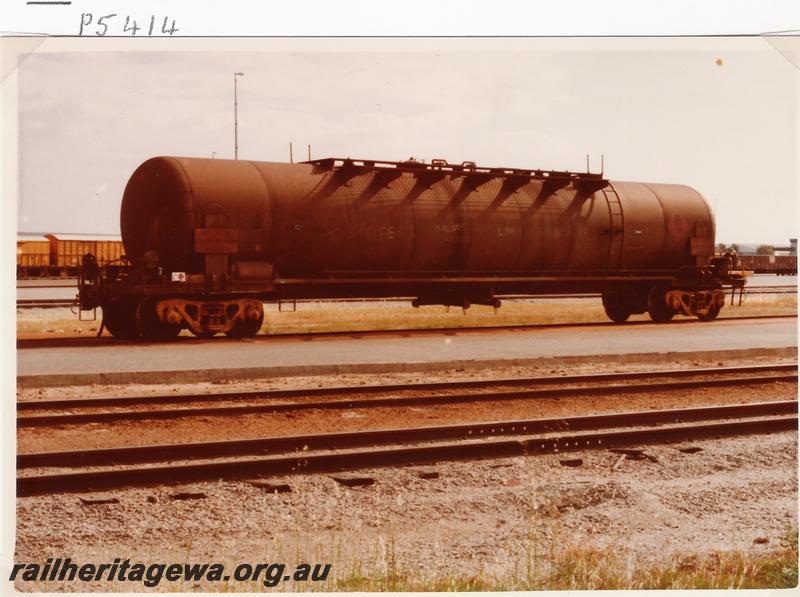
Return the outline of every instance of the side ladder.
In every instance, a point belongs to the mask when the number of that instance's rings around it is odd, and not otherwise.
[[[612,186],[609,185],[602,189],[607,201],[610,217],[608,269],[619,269],[621,263],[624,226],[624,220],[622,208],[618,195]]]

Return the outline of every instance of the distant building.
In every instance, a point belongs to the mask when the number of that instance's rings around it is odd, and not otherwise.
[[[776,255],[797,255],[797,238],[790,239],[790,245],[782,247],[775,246],[774,249]]]

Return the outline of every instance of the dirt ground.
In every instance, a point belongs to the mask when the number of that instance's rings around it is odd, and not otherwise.
[[[111,491],[117,503],[86,505],[78,495],[41,496],[17,499],[16,562],[43,562],[49,557],[70,557],[75,561],[101,563],[124,557],[139,562],[220,562],[231,568],[240,563],[287,562],[332,563],[331,582],[357,574],[367,576],[400,569],[421,580],[450,576],[465,578],[478,577],[510,586],[534,568],[547,566],[555,553],[575,547],[613,549],[635,567],[677,556],[690,558],[718,551],[765,553],[777,547],[782,536],[797,529],[797,436],[796,432],[697,442],[694,454],[679,450],[686,444],[645,447],[648,458],[632,460],[606,450],[570,453],[569,459],[581,459],[580,467],[563,466],[563,456],[550,455],[434,465],[438,478],[422,479],[417,468],[365,470],[375,483],[364,487],[345,487],[326,475],[301,475],[285,478],[292,491],[272,494],[240,480],[192,485],[204,497],[188,500],[174,499],[175,486]],[[346,376],[269,380],[269,387],[310,387],[484,377],[488,373],[460,371],[436,375]],[[44,397],[160,393],[167,388],[143,387],[21,390],[20,400]],[[16,583],[19,590],[144,590],[140,584],[111,585],[98,581],[87,583]],[[780,386],[747,393],[747,389],[727,390],[732,402],[789,398],[797,390]],[[260,584],[178,584],[163,582],[156,590],[264,590]],[[599,364],[580,369],[542,371],[514,369],[494,371],[492,377],[610,371]],[[668,406],[659,396],[633,397],[616,399],[617,410],[634,405]],[[585,412],[588,402],[559,400],[550,405],[551,412]],[[201,384],[207,391],[258,388],[265,384],[250,381],[240,384]],[[698,403],[709,398],[705,390],[686,396],[672,396],[668,400]],[[155,435],[169,433],[183,441],[185,429],[153,427]],[[698,367],[773,362],[755,358],[751,363],[697,362]],[[451,420],[465,418],[469,404],[447,412]],[[110,434],[83,428],[83,442]],[[203,435],[212,437],[219,422],[205,421]],[[680,368],[690,363],[660,363],[658,368]],[[256,418],[239,430],[252,432],[258,425]],[[315,588],[286,584],[282,590]],[[140,426],[140,442],[150,439]],[[603,409],[601,397],[591,407]],[[179,392],[198,392],[200,385]]]

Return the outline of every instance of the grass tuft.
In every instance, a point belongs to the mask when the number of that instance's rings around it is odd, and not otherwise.
[[[645,564],[636,561],[631,554],[623,555],[611,549],[582,548],[578,547],[563,550],[552,560],[539,563],[534,574],[529,567],[521,578],[515,573],[511,578],[490,578],[481,573],[465,577],[448,576],[426,580],[420,580],[420,571],[401,570],[394,564],[382,573],[367,576],[359,569],[336,579],[324,590],[341,591],[436,591],[571,590],[682,589],[768,589],[793,588],[798,586],[797,529],[784,535],[780,549],[768,554],[756,554],[740,552],[714,552],[701,556],[693,554],[677,556],[658,564]]]

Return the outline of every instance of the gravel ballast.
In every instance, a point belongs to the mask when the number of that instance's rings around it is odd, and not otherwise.
[[[480,574],[489,579],[514,577],[532,559],[543,566],[552,551],[576,546],[612,549],[643,564],[686,553],[696,554],[732,550],[761,553],[777,546],[782,535],[797,525],[796,433],[779,434],[691,443],[702,450],[680,451],[685,445],[644,447],[646,458],[620,458],[620,454],[605,450],[569,454],[582,461],[580,466],[563,466],[559,455],[433,465],[438,476],[421,477],[418,467],[359,471],[375,481],[369,485],[348,487],[325,475],[301,475],[284,478],[291,491],[272,493],[244,481],[195,484],[183,491],[197,498],[175,500],[176,487],[116,490],[102,497],[119,501],[86,505],[77,494],[18,498],[17,561],[43,561],[48,557],[68,557],[85,562],[111,562],[116,556],[143,562],[222,562],[231,566],[244,562],[331,562],[334,576],[346,577],[357,569],[363,574],[386,574],[387,565],[418,572],[419,579]],[[38,583],[36,590],[103,590],[105,583],[55,583]],[[139,590],[135,583],[125,590]]]

